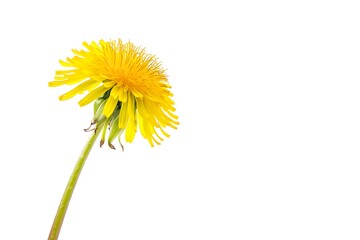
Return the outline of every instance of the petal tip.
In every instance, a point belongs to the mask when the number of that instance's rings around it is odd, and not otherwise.
[[[52,82],[48,82],[48,87],[56,87],[61,85],[63,84],[61,84],[57,81],[50,81]]]

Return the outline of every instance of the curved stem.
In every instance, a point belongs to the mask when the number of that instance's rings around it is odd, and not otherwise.
[[[64,218],[71,198],[73,192],[82,169],[89,154],[97,138],[101,131],[101,129],[97,129],[94,134],[90,137],[78,159],[64,192],[56,214],[51,230],[49,234],[48,240],[57,240],[59,235]]]

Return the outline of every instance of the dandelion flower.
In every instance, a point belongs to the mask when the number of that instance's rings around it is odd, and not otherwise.
[[[173,95],[170,90],[171,87],[168,82],[166,73],[161,64],[155,56],[146,53],[144,48],[138,47],[130,42],[124,43],[120,40],[107,41],[101,40],[99,42],[83,43],[85,50],[79,50],[73,49],[74,57],[59,61],[62,66],[70,69],[56,71],[55,81],[48,82],[50,87],[79,84],[76,87],[59,97],[60,100],[67,100],[79,94],[88,93],[79,102],[79,106],[84,106],[92,102],[100,99],[99,107],[103,116],[108,120],[106,125],[111,124],[113,126],[116,121],[115,131],[125,134],[125,141],[132,142],[139,127],[142,136],[152,145],[159,144],[163,140],[163,136],[169,136],[165,129],[167,127],[175,128],[179,124],[175,112],[174,102],[171,98]],[[101,140],[104,142],[105,133]],[[108,145],[112,147],[110,140]],[[103,131],[106,132],[106,126]]]

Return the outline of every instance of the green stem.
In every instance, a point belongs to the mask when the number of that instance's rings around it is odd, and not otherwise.
[[[62,197],[49,235],[48,240],[57,240],[59,235],[64,218],[71,198],[73,192],[82,169],[89,154],[97,138],[101,131],[100,127],[89,139],[79,157],[78,161],[75,166]]]

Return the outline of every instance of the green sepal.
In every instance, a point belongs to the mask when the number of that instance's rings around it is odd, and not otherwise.
[[[103,103],[105,99],[101,98],[100,98],[94,101],[94,117],[96,113],[97,113],[98,109],[102,103]]]
[[[106,118],[104,114],[103,116],[103,110],[106,103],[106,100],[104,100],[97,106],[96,113],[95,111],[94,116],[92,122],[95,123],[99,122]],[[95,109],[95,103],[94,105],[94,111]]]

